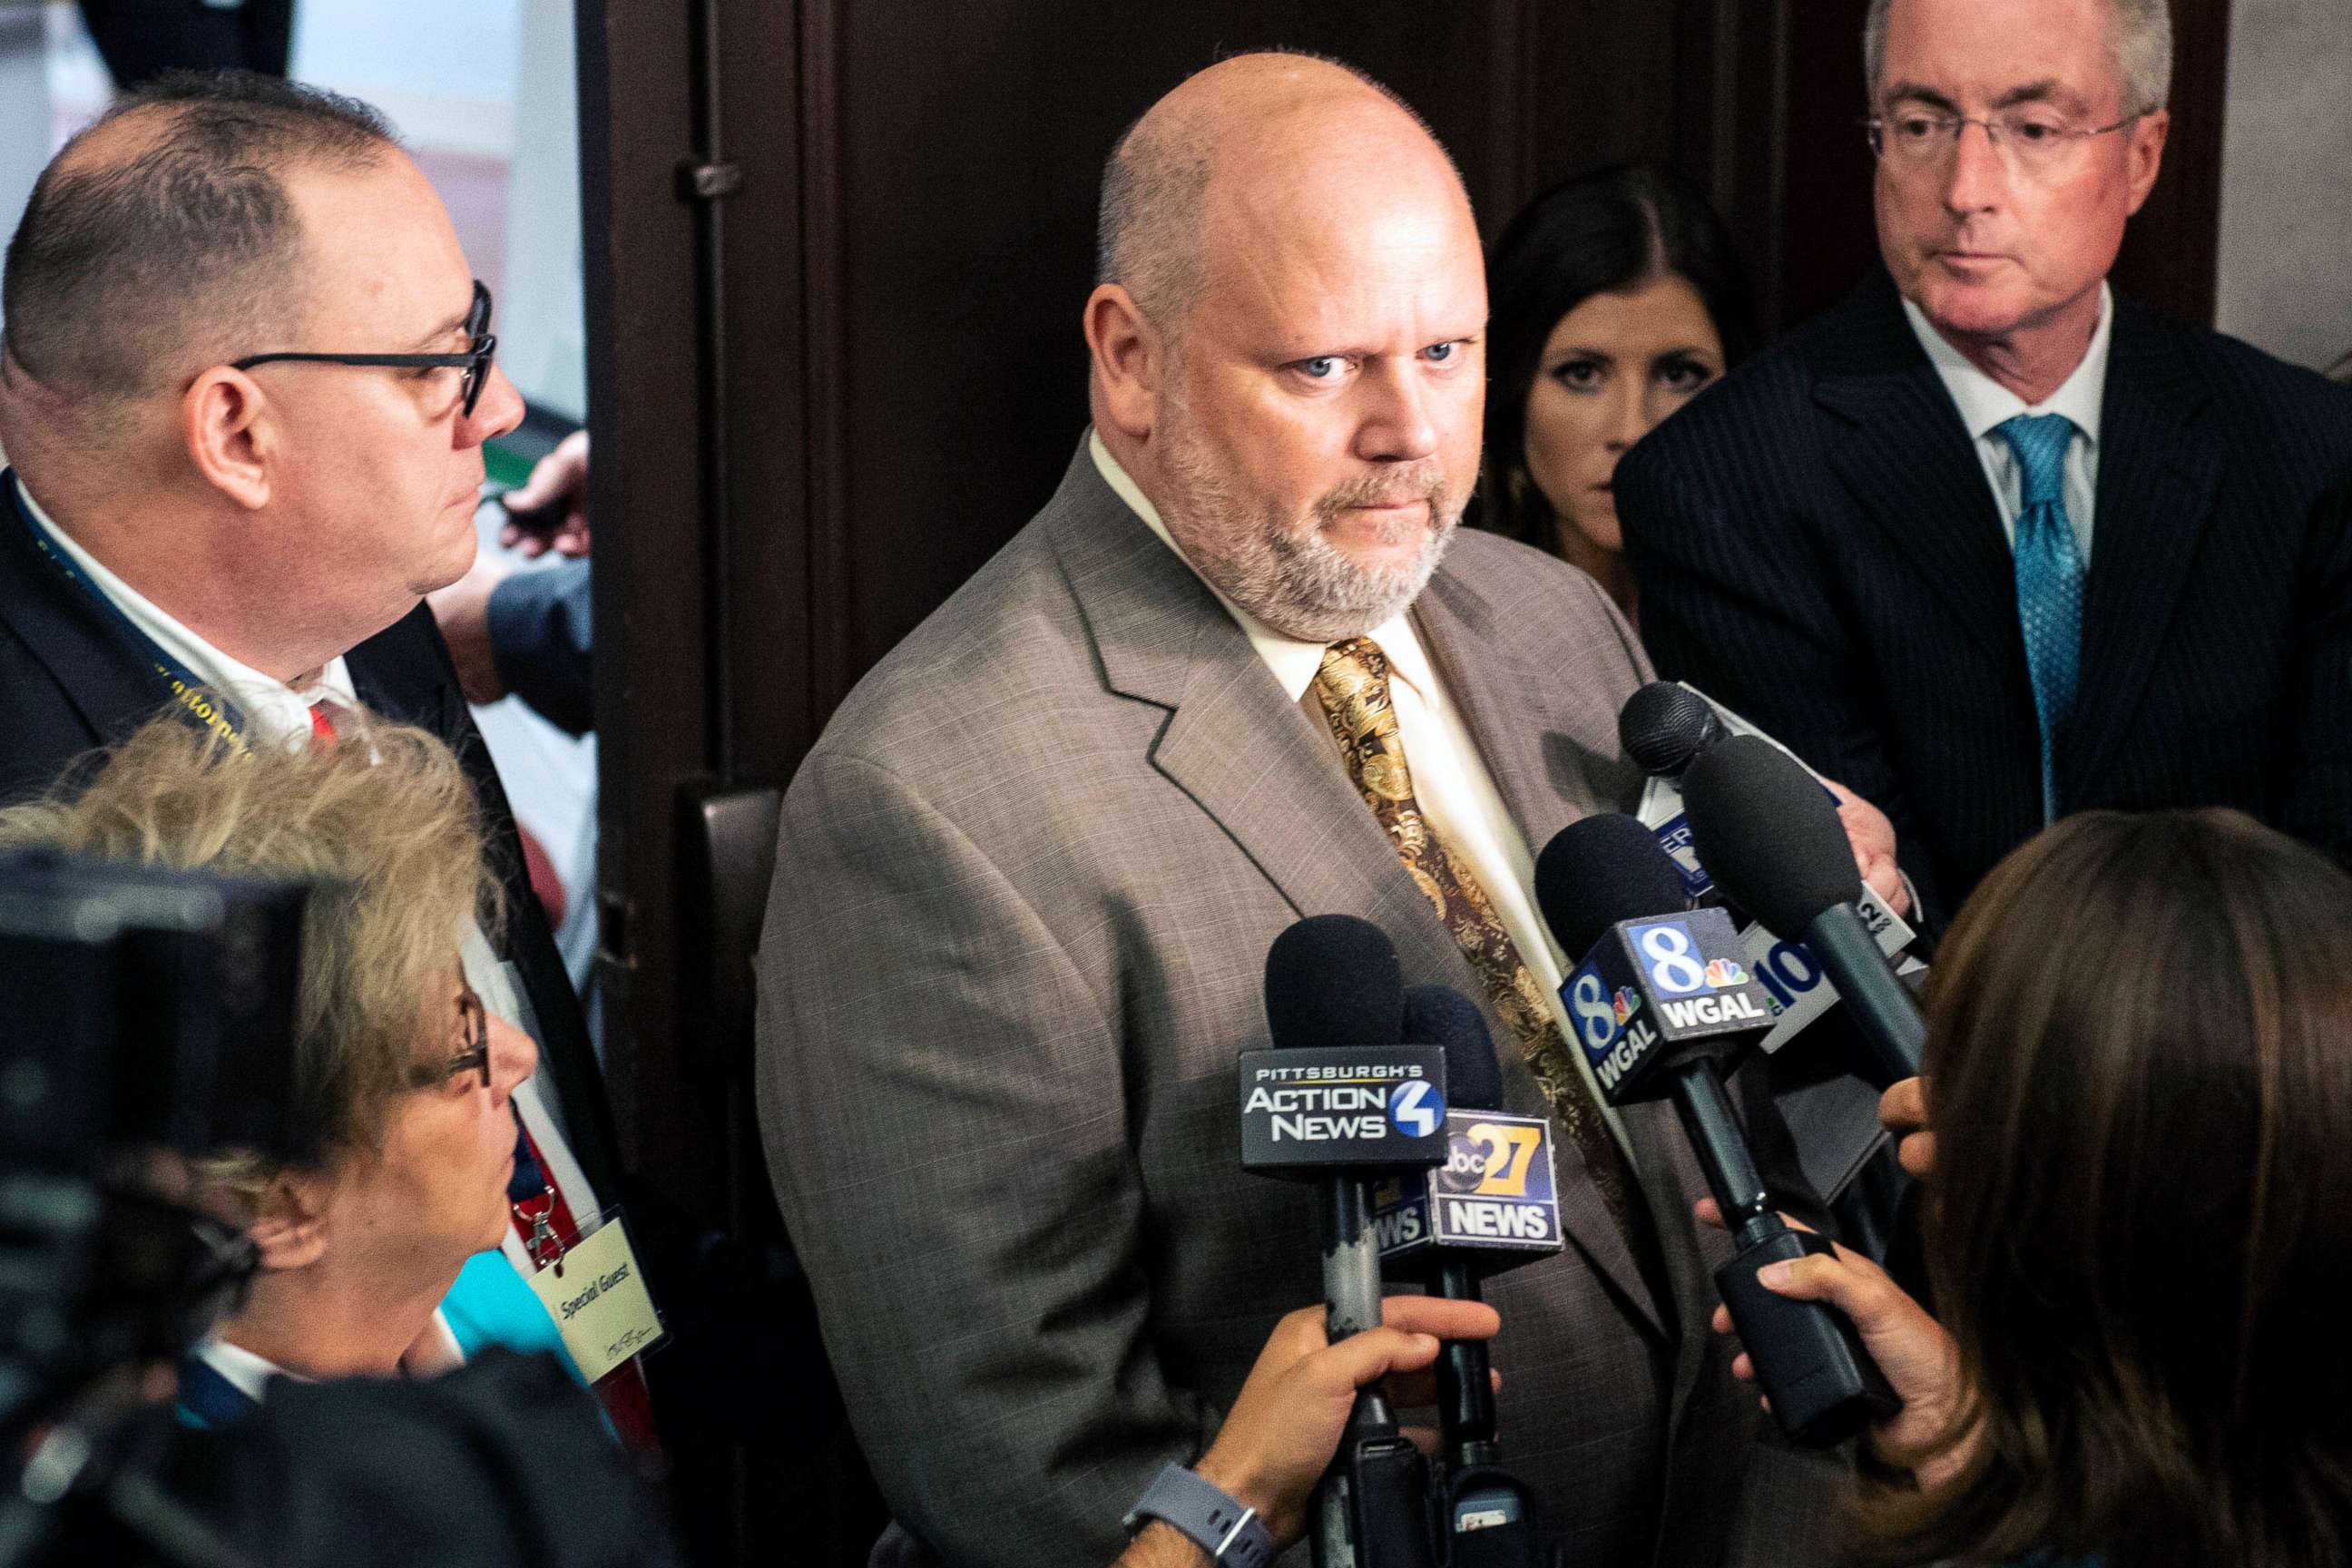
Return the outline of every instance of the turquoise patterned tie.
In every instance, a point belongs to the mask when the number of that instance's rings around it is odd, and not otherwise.
[[[2084,572],[2064,502],[2065,458],[2075,427],[2064,415],[2020,416],[1995,427],[2018,458],[2021,474],[2021,498],[2013,546],[2015,583],[2020,619],[2039,722],[2045,822],[2060,815],[2055,763],[2074,701],[2079,672]]]

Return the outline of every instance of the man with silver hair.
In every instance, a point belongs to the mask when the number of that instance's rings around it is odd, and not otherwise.
[[[1846,303],[1736,373],[1628,454],[1616,474],[1618,502],[1642,587],[1644,637],[1661,669],[1720,697],[1889,812],[1932,926],[2003,854],[2058,815],[2090,807],[2235,806],[2341,855],[2352,847],[2352,551],[2344,491],[2352,482],[2352,395],[2235,341],[2159,318],[2107,286],[2126,224],[2154,186],[2166,142],[2172,37],[2166,0],[1875,0],[1864,37],[1882,273]]]
[[[1724,1237],[1692,1223],[1700,1178],[1664,1108],[1603,1109],[1557,1000],[1563,964],[1532,898],[1534,853],[1572,819],[1631,806],[1644,780],[1617,742],[1616,710],[1650,673],[1628,626],[1591,578],[1544,554],[1455,526],[1479,466],[1486,300],[1478,235],[1456,171],[1411,112],[1349,70],[1294,54],[1228,58],[1174,89],[1124,137],[1105,174],[1100,282],[1083,305],[1093,420],[1046,508],[850,694],[792,784],[760,956],[760,1100],[770,1166],[858,1434],[899,1523],[877,1559],[1028,1568],[1109,1562],[1128,1509],[1171,1463],[1265,1514],[1263,1488],[1202,1455],[1277,1316],[1320,1295],[1311,1195],[1241,1171],[1235,1052],[1268,1043],[1263,984],[1268,946],[1302,915],[1346,911],[1383,928],[1408,982],[1452,984],[1490,1019],[1507,1110],[1553,1116],[1566,1251],[1496,1281],[1501,1417],[1513,1465],[1549,1506],[1569,1564],[1778,1563],[1826,1536],[1840,1463],[1774,1443],[1706,1329]],[[1882,817],[1857,826],[1863,871],[1899,898]]]

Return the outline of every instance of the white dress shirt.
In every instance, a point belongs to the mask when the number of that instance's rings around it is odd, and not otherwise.
[[[1544,992],[1573,1059],[1620,1146],[1626,1144],[1624,1128],[1597,1087],[1559,993],[1568,964],[1541,918],[1533,893],[1534,858],[1506,806],[1456,707],[1451,702],[1407,616],[1399,616],[1365,634],[1381,648],[1391,668],[1391,698],[1416,802],[1450,855],[1465,863],[1485,890],[1533,977]],[[1241,628],[1292,702],[1307,700],[1328,645],[1296,639],[1267,626],[1202,578]],[[1190,567],[1156,509],[1092,430],[1087,447],[1097,469],[1115,493]]]
[[[2005,533],[2013,549],[2017,516],[2021,507],[2022,476],[2013,449],[1994,429],[2018,415],[2064,415],[2076,427],[2065,458],[2064,505],[2084,571],[2090,568],[2104,391],[2115,311],[2111,288],[2102,283],[2099,321],[2083,360],[2054,393],[2042,404],[2031,406],[1966,359],[1907,297],[1901,301],[1907,321],[1956,405],[1974,444],[1998,506]]]
[[[345,658],[339,655],[323,666],[316,681],[300,691],[250,668],[216,648],[137,592],[58,525],[17,480],[17,493],[53,544],[145,635],[202,684],[226,695],[241,710],[248,742],[268,739],[291,747],[307,744],[312,734],[310,706],[323,696],[352,710],[360,708]],[[518,1084],[512,1099],[576,1221],[585,1228],[598,1213],[597,1200],[568,1147],[550,1097],[542,1096],[536,1078]],[[469,918],[454,936],[467,980],[488,1010],[538,1038],[541,1034],[511,965],[500,961],[477,922]],[[503,1247],[507,1255],[527,1279],[537,1267],[510,1226]]]

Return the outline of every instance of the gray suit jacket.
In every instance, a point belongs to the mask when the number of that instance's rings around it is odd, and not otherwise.
[[[1302,915],[1341,910],[1374,920],[1395,940],[1407,982],[1480,987],[1345,775],[1327,731],[1283,693],[1240,629],[1192,573],[1107,488],[1082,447],[1050,505],[850,695],[791,786],[759,963],[760,1108],[778,1200],[814,1283],[850,1414],[917,1561],[1099,1568],[1118,1552],[1120,1517],[1163,1461],[1198,1458],[1277,1316],[1321,1296],[1310,1191],[1239,1169],[1234,1053],[1267,1046],[1261,970],[1271,940]],[[1650,1105],[1626,1117],[1675,1294],[1657,1306],[1570,1143],[1558,1148],[1568,1252],[1495,1281],[1505,1461],[1536,1488],[1573,1564],[1764,1563],[1815,1556],[1841,1466],[1774,1446],[1706,1321],[1724,1238],[1696,1234],[1688,1205],[1704,1189],[1669,1110]],[[1629,805],[1641,780],[1615,742],[1616,710],[1650,670],[1628,628],[1588,576],[1512,542],[1465,530],[1415,608],[1418,627],[1531,846],[1582,815]],[[1544,1109],[1524,1066],[1505,1061],[1507,1108]]]

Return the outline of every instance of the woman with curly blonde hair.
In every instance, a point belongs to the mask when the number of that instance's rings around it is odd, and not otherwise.
[[[376,723],[342,746],[241,751],[207,731],[167,717],[150,723],[37,802],[0,812],[0,851],[48,848],[81,857],[313,883],[303,924],[297,1039],[290,1072],[290,1111],[323,1152],[301,1166],[234,1153],[198,1165],[194,1203],[244,1226],[260,1263],[247,1295],[187,1366],[183,1408],[200,1420],[226,1418],[257,1398],[272,1373],[315,1379],[444,1370],[461,1357],[437,1310],[469,1256],[498,1247],[506,1229],[517,1127],[509,1097],[537,1064],[529,1035],[488,1014],[462,974],[459,941],[475,921],[497,928],[498,884],[485,869],[478,805],[457,758],[425,731]]]

